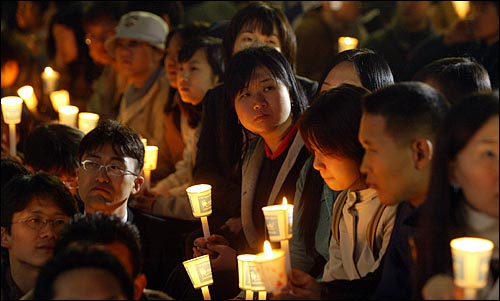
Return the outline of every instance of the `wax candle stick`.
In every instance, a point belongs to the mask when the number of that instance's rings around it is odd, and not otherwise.
[[[26,105],[31,112],[36,112],[37,110],[38,101],[34,92],[34,90],[32,86],[26,85],[17,90],[18,95],[23,99],[26,104]]]
[[[16,132],[16,124],[21,122],[23,100],[19,97],[13,96],[2,97],[1,102],[2,112],[4,120],[9,126],[9,151],[11,156],[14,157],[17,155],[16,148],[17,141]]]
[[[45,67],[41,77],[42,77],[43,85],[43,90],[45,94],[49,94],[57,89],[57,87],[60,75],[59,73],[55,71],[50,67]]]
[[[287,275],[285,263],[285,256],[283,250],[273,250],[271,247],[270,242],[266,240],[264,243],[264,252],[257,254],[254,261],[258,269],[260,277],[265,288],[268,293],[272,293],[275,295],[279,295],[287,283]]]
[[[78,114],[78,128],[83,132],[86,134],[92,130],[97,126],[100,117],[98,114],[89,112],[82,112]]]
[[[66,105],[59,107],[59,122],[66,125],[76,127],[77,122],[77,118],[79,110],[78,107],[69,105]]]
[[[201,218],[202,226],[205,238],[208,238],[210,235],[209,227],[207,218],[212,212],[211,185],[205,184],[199,184],[188,187],[186,190],[194,216]]]
[[[158,148],[157,146],[149,145],[148,144],[145,148],[145,154],[144,165],[143,169],[145,178],[145,187],[146,189],[150,189],[150,184],[151,170],[155,170],[157,168]]]

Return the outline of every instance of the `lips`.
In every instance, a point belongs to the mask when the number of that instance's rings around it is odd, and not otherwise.
[[[256,116],[255,115],[254,120],[256,122],[260,122],[265,120],[270,116],[267,114],[260,114]]]

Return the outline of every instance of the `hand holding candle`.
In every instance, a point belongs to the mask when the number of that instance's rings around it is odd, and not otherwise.
[[[9,125],[9,142],[10,154],[13,158],[17,155],[16,148],[17,143],[16,130],[16,124],[21,122],[23,100],[19,97],[13,96],[9,96],[1,98],[1,103],[2,111],[4,122]]]
[[[207,217],[209,215],[212,213],[211,185],[205,184],[200,184],[198,185],[194,185],[187,188],[186,191],[188,195],[193,214],[196,217],[200,217],[202,222],[203,232],[206,240],[210,235]]]

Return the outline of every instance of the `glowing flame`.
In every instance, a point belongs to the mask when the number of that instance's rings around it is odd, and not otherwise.
[[[283,197],[283,206],[287,206],[287,201],[286,197]]]
[[[270,243],[267,239],[264,243],[264,256],[267,258],[272,258],[273,256],[273,251]]]

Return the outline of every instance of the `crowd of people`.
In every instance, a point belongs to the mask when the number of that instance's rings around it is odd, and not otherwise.
[[[202,290],[194,288],[183,261],[208,254],[214,283],[208,287],[212,299],[246,299],[239,285],[238,254],[259,254],[270,233],[262,207],[280,204],[285,197],[294,208],[289,251],[291,265],[284,288],[266,296],[271,300],[340,299],[464,299],[464,289],[455,285],[451,240],[466,236],[488,239],[494,244],[485,287],[477,289],[477,299],[499,300],[499,84],[498,73],[499,1],[471,1],[467,17],[458,17],[449,1],[380,1],[378,5],[363,1],[228,1],[15,1],[2,5],[2,97],[16,96],[20,86],[31,85],[39,103],[34,107],[23,104],[21,122],[16,125],[16,137],[9,140],[9,126],[2,117],[1,260],[1,300],[37,299],[124,300],[204,300]],[[100,116],[97,126],[88,132],[59,122],[47,88],[40,76],[47,65],[61,74],[57,89],[68,90],[71,104]],[[197,184],[211,185],[212,213],[207,217],[210,236],[193,212],[186,189]],[[146,145],[158,146],[157,168],[145,173]],[[340,36],[356,37],[360,43],[356,48],[340,51],[337,41]]]

